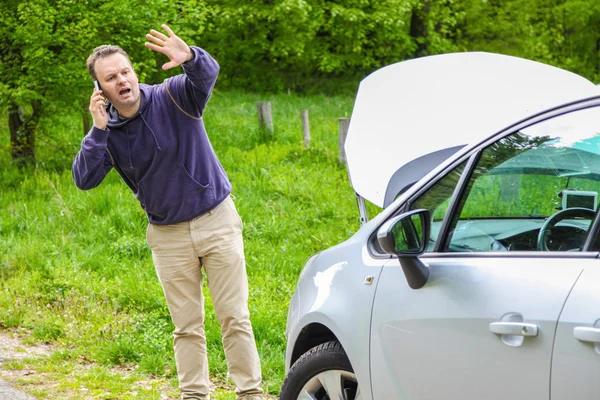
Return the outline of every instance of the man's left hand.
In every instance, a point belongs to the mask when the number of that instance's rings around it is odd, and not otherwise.
[[[168,70],[192,59],[193,55],[191,50],[187,44],[182,39],[175,35],[171,29],[163,23],[162,28],[168,33],[169,37],[155,30],[151,30],[149,34],[146,34],[146,38],[154,43],[145,42],[145,46],[152,50],[165,54],[171,61],[162,66],[162,70]]]

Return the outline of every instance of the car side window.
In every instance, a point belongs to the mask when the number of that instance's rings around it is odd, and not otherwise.
[[[449,235],[443,251],[458,252],[523,251],[581,251],[598,206],[598,194],[600,190],[600,133],[600,123],[590,124],[593,120],[600,121],[598,109],[589,109],[561,116],[521,130],[496,142],[482,151],[459,202],[449,228]]]
[[[431,226],[430,241],[428,247],[428,252],[432,251],[436,243],[442,222],[447,212],[453,194],[465,168],[466,161],[454,169],[419,196],[417,200],[411,203],[410,210],[421,209],[426,209],[430,211],[431,219]]]

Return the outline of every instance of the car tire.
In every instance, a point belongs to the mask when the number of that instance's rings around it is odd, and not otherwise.
[[[295,400],[304,399],[327,400],[331,399],[358,400],[362,399],[354,371],[344,350],[338,341],[330,341],[313,348],[301,356],[290,369],[283,383],[280,394],[280,400]]]

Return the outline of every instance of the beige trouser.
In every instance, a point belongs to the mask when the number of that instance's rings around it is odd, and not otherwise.
[[[261,379],[260,363],[249,317],[248,302],[248,286],[242,236],[242,223],[230,196],[214,209],[190,221],[171,225],[148,225],[147,239],[175,328],[174,335],[174,348],[181,394],[183,399],[209,399],[209,379],[206,340],[204,329],[204,300],[202,292],[203,278],[201,270],[204,267],[216,314],[221,327],[223,342],[229,373],[236,386],[237,396],[263,393],[259,387]]]

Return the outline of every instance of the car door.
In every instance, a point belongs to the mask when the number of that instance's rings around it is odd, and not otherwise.
[[[551,400],[586,400],[598,398],[600,393],[600,260],[596,260],[596,262],[586,268],[580,276],[569,297],[561,314],[559,321],[552,360],[551,393]]]
[[[422,258],[431,270],[428,283],[420,290],[409,290],[397,259],[390,262],[383,269],[377,290],[372,321],[371,368],[374,399],[454,399],[458,400],[484,398],[488,400],[523,399],[549,399],[551,352],[556,325],[561,308],[572,286],[582,269],[595,261],[587,259],[534,259],[526,257],[488,257],[484,254],[468,258]],[[516,330],[510,336],[492,332],[490,324],[499,324],[496,332],[510,329],[517,323]],[[522,331],[526,328],[531,329],[529,334]]]
[[[420,257],[430,271],[427,283],[420,290],[409,289],[399,259],[392,259],[386,263],[379,278],[373,308],[371,336],[371,373],[374,399],[515,399],[550,399],[552,352],[559,317],[570,293],[582,272],[598,267],[597,253],[583,247],[596,210],[561,210],[561,195],[566,190],[583,193],[600,191],[600,145],[599,126],[581,133],[589,120],[600,121],[598,108],[552,119],[513,132],[472,153],[471,157],[416,193],[408,202],[409,209],[429,209],[431,216],[431,251]],[[587,327],[593,325],[600,316],[588,315]],[[583,129],[566,129],[573,125]]]

